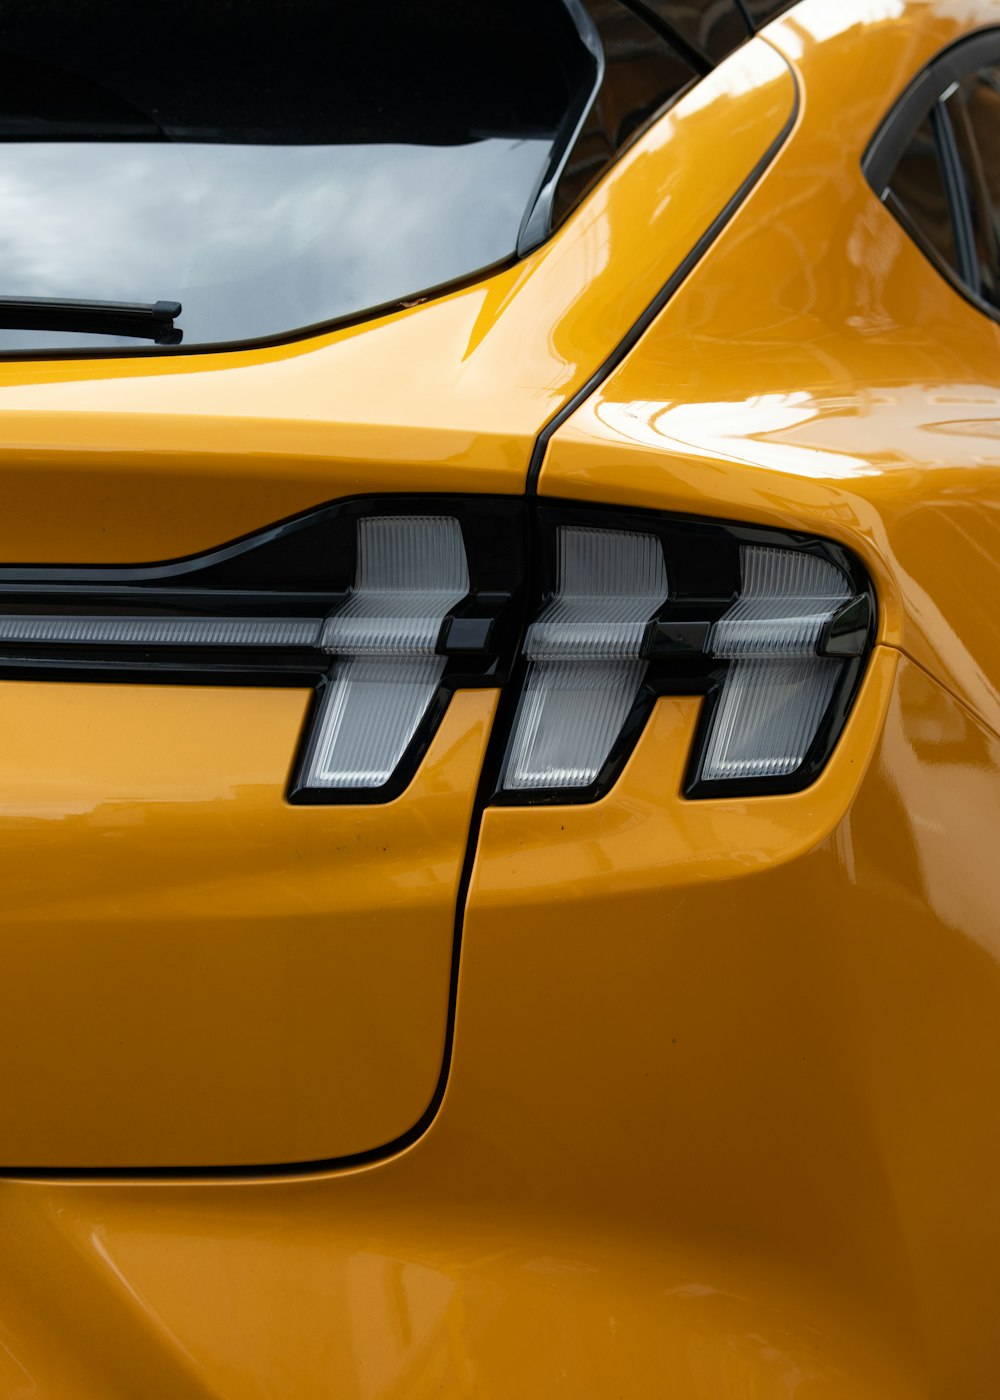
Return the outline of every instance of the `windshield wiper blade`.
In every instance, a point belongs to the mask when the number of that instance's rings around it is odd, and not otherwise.
[[[180,302],[161,300],[151,304],[44,297],[22,297],[0,296],[0,329],[47,330],[112,335],[151,340],[159,345],[176,345],[182,341],[183,331],[172,324],[182,311]]]

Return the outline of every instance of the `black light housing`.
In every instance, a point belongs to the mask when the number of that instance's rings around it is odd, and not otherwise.
[[[326,505],[197,556],[139,567],[43,566],[0,569],[0,675],[33,679],[308,686],[315,694],[289,784],[288,800],[306,803],[373,803],[398,797],[413,777],[455,689],[486,686],[504,689],[493,756],[493,802],[515,805],[596,801],[613,786],[659,694],[705,696],[684,786],[690,799],[795,791],[811,783],[831,754],[862,677],[875,631],[875,598],[868,576],[848,550],[815,537],[686,516],[513,497],[427,495],[367,497]]]

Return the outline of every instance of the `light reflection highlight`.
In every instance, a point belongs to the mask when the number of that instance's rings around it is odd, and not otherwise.
[[[784,394],[763,394],[737,402],[682,403],[667,405],[653,401],[599,402],[594,411],[603,424],[634,443],[658,448],[671,447],[689,455],[761,467],[794,475],[828,479],[878,475],[880,469],[860,456],[796,443],[773,441],[769,435],[788,431],[813,420],[818,414],[813,398],[803,391]]]

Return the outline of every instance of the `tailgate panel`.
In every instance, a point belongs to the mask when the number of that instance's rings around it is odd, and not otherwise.
[[[0,1057],[8,1068],[0,1127],[0,1164],[20,1166],[166,1166],[280,1163],[347,1155],[383,1145],[408,1130],[427,1108],[437,1085],[445,1042],[456,896],[476,782],[496,694],[490,690],[457,692],[416,777],[399,800],[372,806],[289,807],[283,796],[309,694],[305,690],[227,687],[0,682],[0,885],[4,892],[4,975],[0,980]]]

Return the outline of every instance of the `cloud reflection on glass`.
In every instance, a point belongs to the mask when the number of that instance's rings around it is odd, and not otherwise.
[[[0,146],[1,294],[150,302],[161,298],[181,301],[184,345],[271,337],[408,297],[508,258],[514,251],[519,225],[548,154],[549,141],[493,138],[460,145],[371,144],[314,146],[151,143],[10,142]],[[0,330],[0,349],[127,344],[122,338]]]

